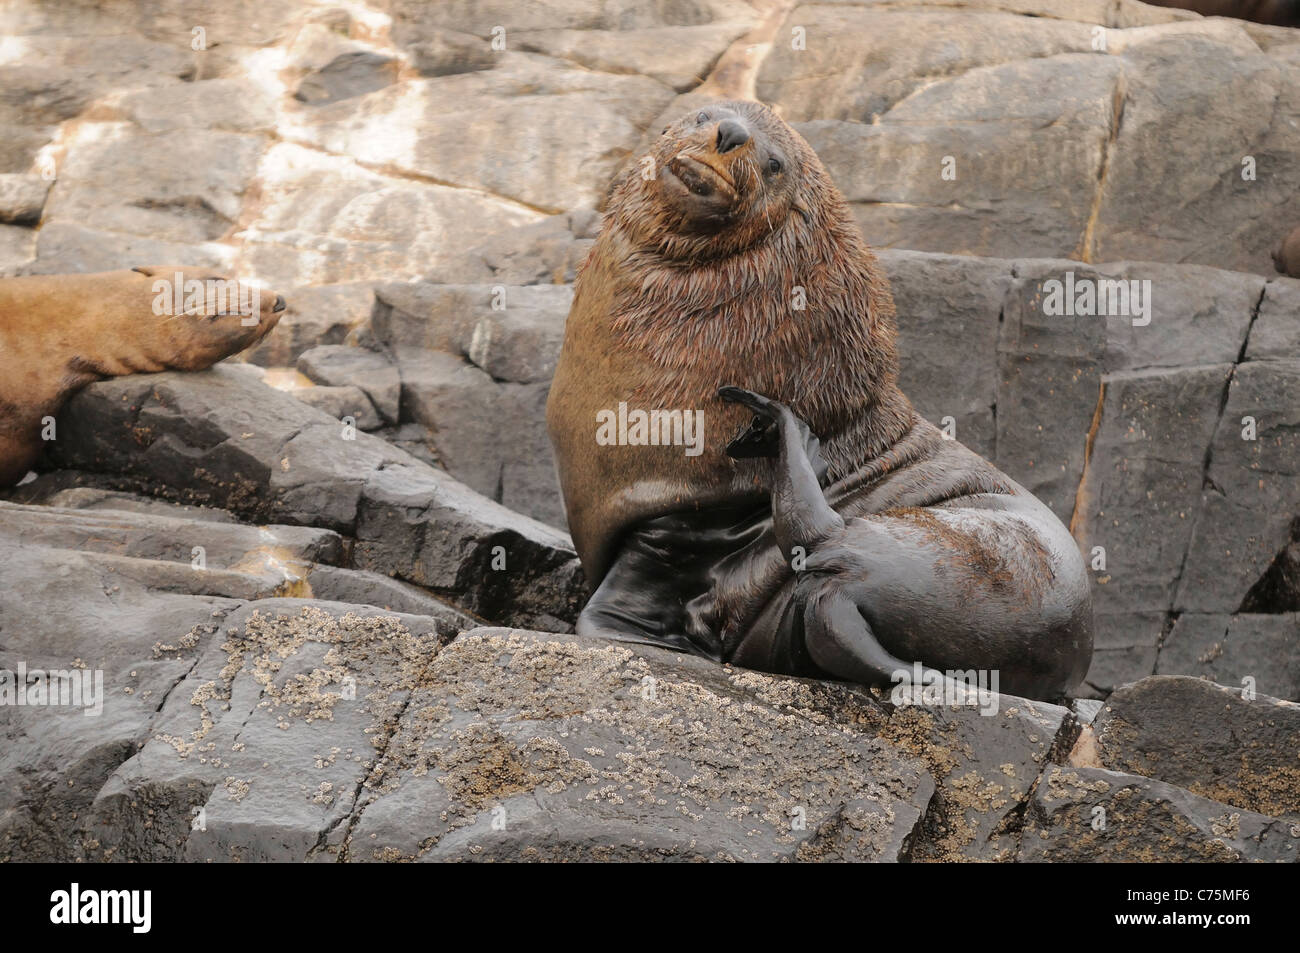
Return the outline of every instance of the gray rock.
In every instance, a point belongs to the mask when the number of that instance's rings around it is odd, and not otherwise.
[[[340,422],[244,374],[222,367],[198,374],[133,375],[92,385],[73,398],[61,414],[50,455],[57,464],[111,476],[117,487],[145,491],[171,499],[228,508],[246,519],[322,527],[356,537],[357,568],[383,572],[423,586],[485,619],[562,628],[573,619],[583,592],[581,575],[567,535],[505,509],[383,441],[364,433],[348,433]],[[489,568],[497,555],[505,556],[509,568],[496,571]]]
[[[1179,581],[1202,489],[1205,450],[1213,436],[1232,364],[1188,368],[1119,372],[1102,376],[1104,392],[1099,418],[1092,429],[1091,456],[1075,502],[1075,532],[1086,554],[1098,546],[1105,548],[1106,571],[1095,574],[1107,581],[1094,588],[1094,608],[1101,614],[1168,610]]]
[[[1253,693],[1189,677],[1155,677],[1123,687],[1109,697],[1093,725],[1101,762],[1108,769],[1142,775],[1177,785],[1203,797],[1265,815],[1300,820],[1300,785],[1296,784],[1297,762],[1300,757],[1300,705]]]
[[[232,263],[232,248],[215,242],[187,243],[92,229],[66,221],[48,221],[37,233],[37,259],[22,270],[28,274],[51,274],[107,271],[133,268],[143,262],[184,261],[187,266],[212,268],[221,272],[230,272]]]
[[[548,212],[596,205],[619,163],[674,94],[665,85],[646,77],[587,71],[545,56],[506,50],[492,69],[416,79],[313,109],[294,130],[293,141],[377,166],[392,165],[402,172],[491,194],[506,202]],[[397,154],[386,137],[375,135],[376,128],[406,128],[414,138]],[[525,144],[515,134],[526,127],[531,133]],[[420,115],[415,128],[405,117]],[[519,25],[516,15],[501,22]]]
[[[429,38],[407,44],[406,51],[413,67],[423,76],[438,77],[489,69],[496,65],[498,54],[493,50],[489,41],[474,35],[453,30],[437,31]]]
[[[390,85],[397,78],[398,62],[394,58],[367,51],[355,51],[340,55],[302,79],[294,93],[294,98],[309,105],[319,106],[366,94]]]
[[[266,143],[258,136],[200,129],[187,130],[183,136],[167,132],[149,135],[125,123],[88,123],[70,146],[59,170],[59,184],[52,190],[45,211],[46,222],[72,224],[101,231],[120,232],[180,243],[199,243],[223,238],[239,218],[245,193]],[[204,176],[195,177],[194,169],[204,169]]]
[[[315,383],[332,387],[354,387],[364,391],[386,423],[395,424],[400,418],[401,378],[397,369],[384,355],[362,348],[337,345],[322,345],[303,352],[297,360],[297,368]]]
[[[565,321],[572,302],[572,287],[560,285],[510,286],[504,284],[448,285],[411,283],[380,285],[376,289],[377,304],[372,319],[372,331],[377,339],[400,354],[440,349],[461,356],[496,380],[520,383],[550,382],[562,343]]]
[[[944,418],[953,417],[954,438],[985,457],[993,458],[996,451],[994,409],[997,402],[998,374],[997,344],[1003,301],[1012,278],[1009,263],[884,249],[879,257],[891,283],[898,317],[899,336],[900,384],[919,413],[942,427]]]
[[[1275,278],[1267,283],[1258,310],[1258,316],[1251,330],[1246,355],[1247,360],[1277,359],[1290,360],[1300,353],[1300,279]]]
[[[233,610],[221,628],[180,651],[191,667],[187,681],[161,706],[148,741],[96,794],[85,823],[103,854],[122,859],[306,861],[320,852],[330,834],[344,825],[353,803],[418,675],[449,630],[437,620],[330,603],[275,600]]]
[[[1300,388],[1300,360],[1248,361],[1235,368],[1216,432],[1207,452],[1204,491],[1173,608],[1182,612],[1240,612],[1244,602],[1293,540],[1293,522],[1300,512],[1300,407],[1293,397]]]
[[[1300,663],[1295,650],[1300,631],[1300,613],[1287,612],[1274,614],[1222,614],[1182,613],[1163,641],[1154,671],[1161,675],[1193,675],[1231,686],[1253,685],[1257,692],[1290,700],[1300,700]]]
[[[1300,163],[1292,126],[1300,98],[1293,44],[1258,42],[1252,29],[1228,20],[1197,20],[1163,26],[1171,11],[1154,11],[1154,21],[1132,3],[1122,12],[1096,4],[1054,5],[1049,16],[1034,4],[953,11],[901,4],[805,4],[790,10],[757,74],[757,99],[776,105],[813,144],[852,203],[869,240],[877,244],[954,253],[1016,257],[1044,255],[1099,261],[1126,259],[1190,262],[1272,274],[1269,253],[1300,215],[1300,202],[1287,185]],[[1104,26],[1105,49],[1094,49],[1094,25]],[[791,42],[794,28],[803,30],[803,47]],[[1209,90],[1239,90],[1223,100]]]
[[[350,283],[293,288],[285,292],[287,306],[275,330],[254,348],[244,353],[244,360],[263,366],[293,366],[301,355],[318,347],[341,345],[355,331],[363,327],[369,319],[374,303],[373,283],[361,281]],[[386,404],[376,400],[376,405],[382,414]],[[320,383],[338,383],[333,380],[321,380]],[[350,380],[342,383],[358,383]]]
[[[434,660],[405,710],[360,803],[341,852],[347,860],[898,860],[905,854],[934,788],[921,765],[891,745],[810,712],[832,687],[735,671],[665,650],[497,629],[480,629],[458,638]]]
[[[0,174],[0,224],[19,225],[34,225],[40,221],[46,198],[52,182],[36,175]]]
[[[358,387],[350,386],[315,386],[294,389],[291,393],[299,400],[345,422],[350,420],[359,430],[372,431],[383,425],[381,419],[367,394]]]
[[[435,268],[424,276],[425,281],[450,284],[466,283],[520,285],[572,284],[577,270],[593,243],[595,229],[588,225],[589,217],[599,218],[593,209],[580,210],[548,216],[535,223],[497,233],[461,252],[445,255]]]
[[[1051,766],[1044,774],[1028,807],[1019,860],[1023,862],[1189,862],[1296,861],[1300,841],[1294,824],[1206,799],[1169,783],[1102,769]]]
[[[39,540],[41,545],[84,553],[103,553],[139,559],[158,560],[194,565],[196,547],[201,548],[204,568],[215,569],[284,564],[341,564],[344,556],[343,540],[337,533],[319,528],[277,525],[257,527],[210,520],[199,520],[120,510],[65,509],[55,506],[26,506],[0,501],[0,535],[15,544],[25,540]]]
[[[695,25],[609,30],[541,30],[524,32],[513,37],[519,49],[541,53],[578,63],[589,69],[611,72],[635,72],[657,80],[680,93],[697,86],[705,79],[723,51],[756,24],[752,18]]]

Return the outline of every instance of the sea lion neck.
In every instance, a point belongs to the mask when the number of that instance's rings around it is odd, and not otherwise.
[[[577,295],[585,295],[589,285],[599,285],[611,297],[600,318],[608,344],[628,357],[627,399],[639,406],[662,408],[699,407],[730,427],[742,419],[735,409],[721,407],[715,396],[718,387],[730,383],[770,395],[794,408],[826,442],[833,473],[846,471],[885,451],[911,427],[911,405],[898,388],[893,301],[875,258],[852,231],[822,230],[801,220],[740,253],[684,264],[653,254],[616,226],[601,235],[578,279]]]

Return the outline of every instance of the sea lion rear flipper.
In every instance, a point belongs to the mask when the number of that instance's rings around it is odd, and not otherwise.
[[[807,425],[785,405],[738,387],[724,386],[717,392],[723,399],[749,407],[757,412],[755,422],[731,443],[735,444],[748,439],[757,444],[768,439],[768,431],[773,432],[779,448],[779,458],[772,487],[772,508],[778,545],[787,558],[791,557],[792,547],[801,546],[806,554],[844,525],[844,521],[827,503],[820,484],[827,471],[827,465],[820,452],[820,442]]]

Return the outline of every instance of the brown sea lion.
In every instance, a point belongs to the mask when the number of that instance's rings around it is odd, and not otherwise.
[[[1272,255],[1273,261],[1277,271],[1285,276],[1300,278],[1300,226],[1296,226],[1281,242]]]
[[[129,374],[167,370],[201,370],[258,342],[276,325],[285,307],[284,297],[201,269],[167,266],[154,266],[94,274],[26,276],[0,280],[0,487],[20,481],[43,451],[43,418],[55,416],[68,397],[92,381]]]
[[[767,671],[888,684],[916,662],[931,670],[996,670],[1002,692],[1057,698],[1082,680],[1091,658],[1091,603],[1085,567],[1070,533],[1044,505],[996,468],[916,415],[897,385],[894,310],[888,285],[837,190],[810,146],[771,111],[754,102],[709,105],[669,126],[644,159],[612,185],[603,228],[580,272],[547,411],[571,533],[594,593],[578,620],[578,633],[658,643]]]

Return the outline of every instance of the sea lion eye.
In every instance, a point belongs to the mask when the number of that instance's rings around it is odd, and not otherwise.
[[[697,124],[702,124],[708,120],[708,115],[704,112],[700,112],[697,116]]]
[[[666,126],[661,130],[661,135],[666,135],[668,132],[670,127]]]
[[[779,159],[774,157],[769,159],[767,165],[769,173],[774,174],[779,173],[782,168],[782,164]]]

